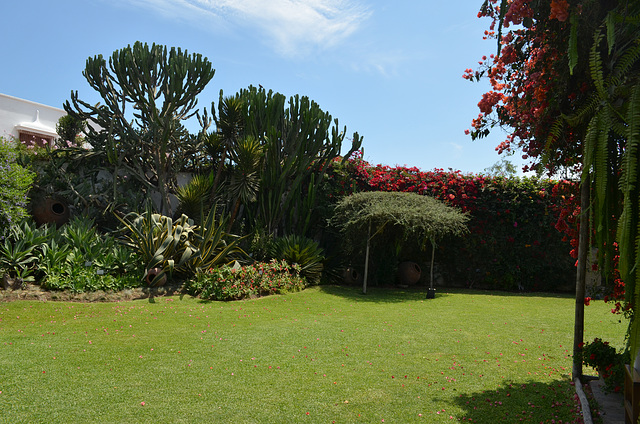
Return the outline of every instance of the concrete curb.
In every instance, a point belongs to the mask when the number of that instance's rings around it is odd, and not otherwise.
[[[584,424],[593,424],[593,421],[590,406],[587,398],[583,390],[582,384],[579,378],[574,379],[575,386],[575,390],[579,398],[581,404],[581,408]]]

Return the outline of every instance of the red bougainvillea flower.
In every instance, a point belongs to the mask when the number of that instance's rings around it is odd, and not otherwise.
[[[552,0],[551,5],[551,12],[549,18],[551,20],[556,19],[561,22],[563,22],[567,20],[569,16],[569,12],[568,10],[569,6],[567,0]]]

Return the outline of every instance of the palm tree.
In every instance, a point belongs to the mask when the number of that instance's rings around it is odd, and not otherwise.
[[[220,161],[216,173],[211,193],[212,198],[214,198],[217,188],[220,183],[222,172],[229,152],[233,150],[238,140],[242,135],[244,128],[244,103],[239,95],[223,97],[221,91],[219,105],[218,109],[219,115],[217,119],[215,118],[218,134],[217,142],[221,150]]]

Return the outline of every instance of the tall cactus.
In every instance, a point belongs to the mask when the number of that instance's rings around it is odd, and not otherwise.
[[[100,94],[105,104],[92,105],[79,99],[77,91],[71,93],[71,100],[64,104],[65,110],[71,115],[88,122],[89,132],[87,140],[94,149],[105,152],[113,168],[115,179],[117,167],[122,167],[149,189],[156,189],[161,195],[161,212],[169,215],[172,211],[169,193],[175,189],[175,172],[174,159],[186,132],[180,122],[196,114],[197,96],[214,76],[215,71],[208,59],[199,54],[190,55],[185,51],[160,45],[137,42],[134,45],[115,51],[107,62],[101,54],[87,60],[84,75],[90,86]]]
[[[285,95],[250,86],[238,93],[244,103],[245,111],[244,134],[262,141],[264,152],[264,165],[255,207],[251,212],[257,225],[263,225],[269,233],[276,235],[295,233],[304,235],[309,231],[316,193],[322,176],[331,160],[339,155],[346,132],[346,127],[340,132],[337,119],[333,121],[330,114],[321,110],[317,103],[304,96],[295,95],[287,101]],[[362,140],[355,132],[351,153],[360,147]]]

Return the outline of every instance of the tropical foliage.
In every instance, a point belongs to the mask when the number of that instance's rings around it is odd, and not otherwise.
[[[288,99],[282,94],[251,86],[232,97],[225,97],[220,93],[219,110],[216,119],[219,135],[216,144],[222,152],[218,173],[223,165],[227,168],[229,197],[231,201],[232,220],[237,219],[240,206],[244,206],[244,219],[249,229],[253,231],[264,228],[270,235],[281,236],[290,234],[309,235],[322,224],[320,217],[314,211],[317,204],[316,193],[331,160],[339,156],[347,128],[339,129],[337,120],[307,97],[297,95]],[[356,132],[352,140],[352,151],[360,147],[362,140]],[[223,162],[228,157],[228,163]]]
[[[11,224],[19,222],[21,218],[26,215],[27,195],[34,178],[34,173],[17,163],[18,153],[16,148],[13,143],[0,137],[0,237],[2,237]]]
[[[202,269],[208,269],[232,261],[233,254],[238,254],[242,252],[237,245],[238,238],[228,237],[223,228],[223,221],[217,221],[214,208],[202,221],[200,225],[196,225],[189,217],[184,214],[175,220],[169,217],[153,212],[149,206],[143,214],[131,213],[123,218],[117,218],[122,222],[125,233],[125,244],[137,253],[145,267],[145,279],[150,272],[158,270],[149,284],[155,285],[175,272],[187,276]]]
[[[287,263],[296,264],[300,267],[300,273],[309,283],[316,284],[320,282],[324,266],[323,263],[325,259],[323,250],[316,241],[302,236],[290,235],[273,240],[269,249],[269,255],[273,258],[286,261]]]

